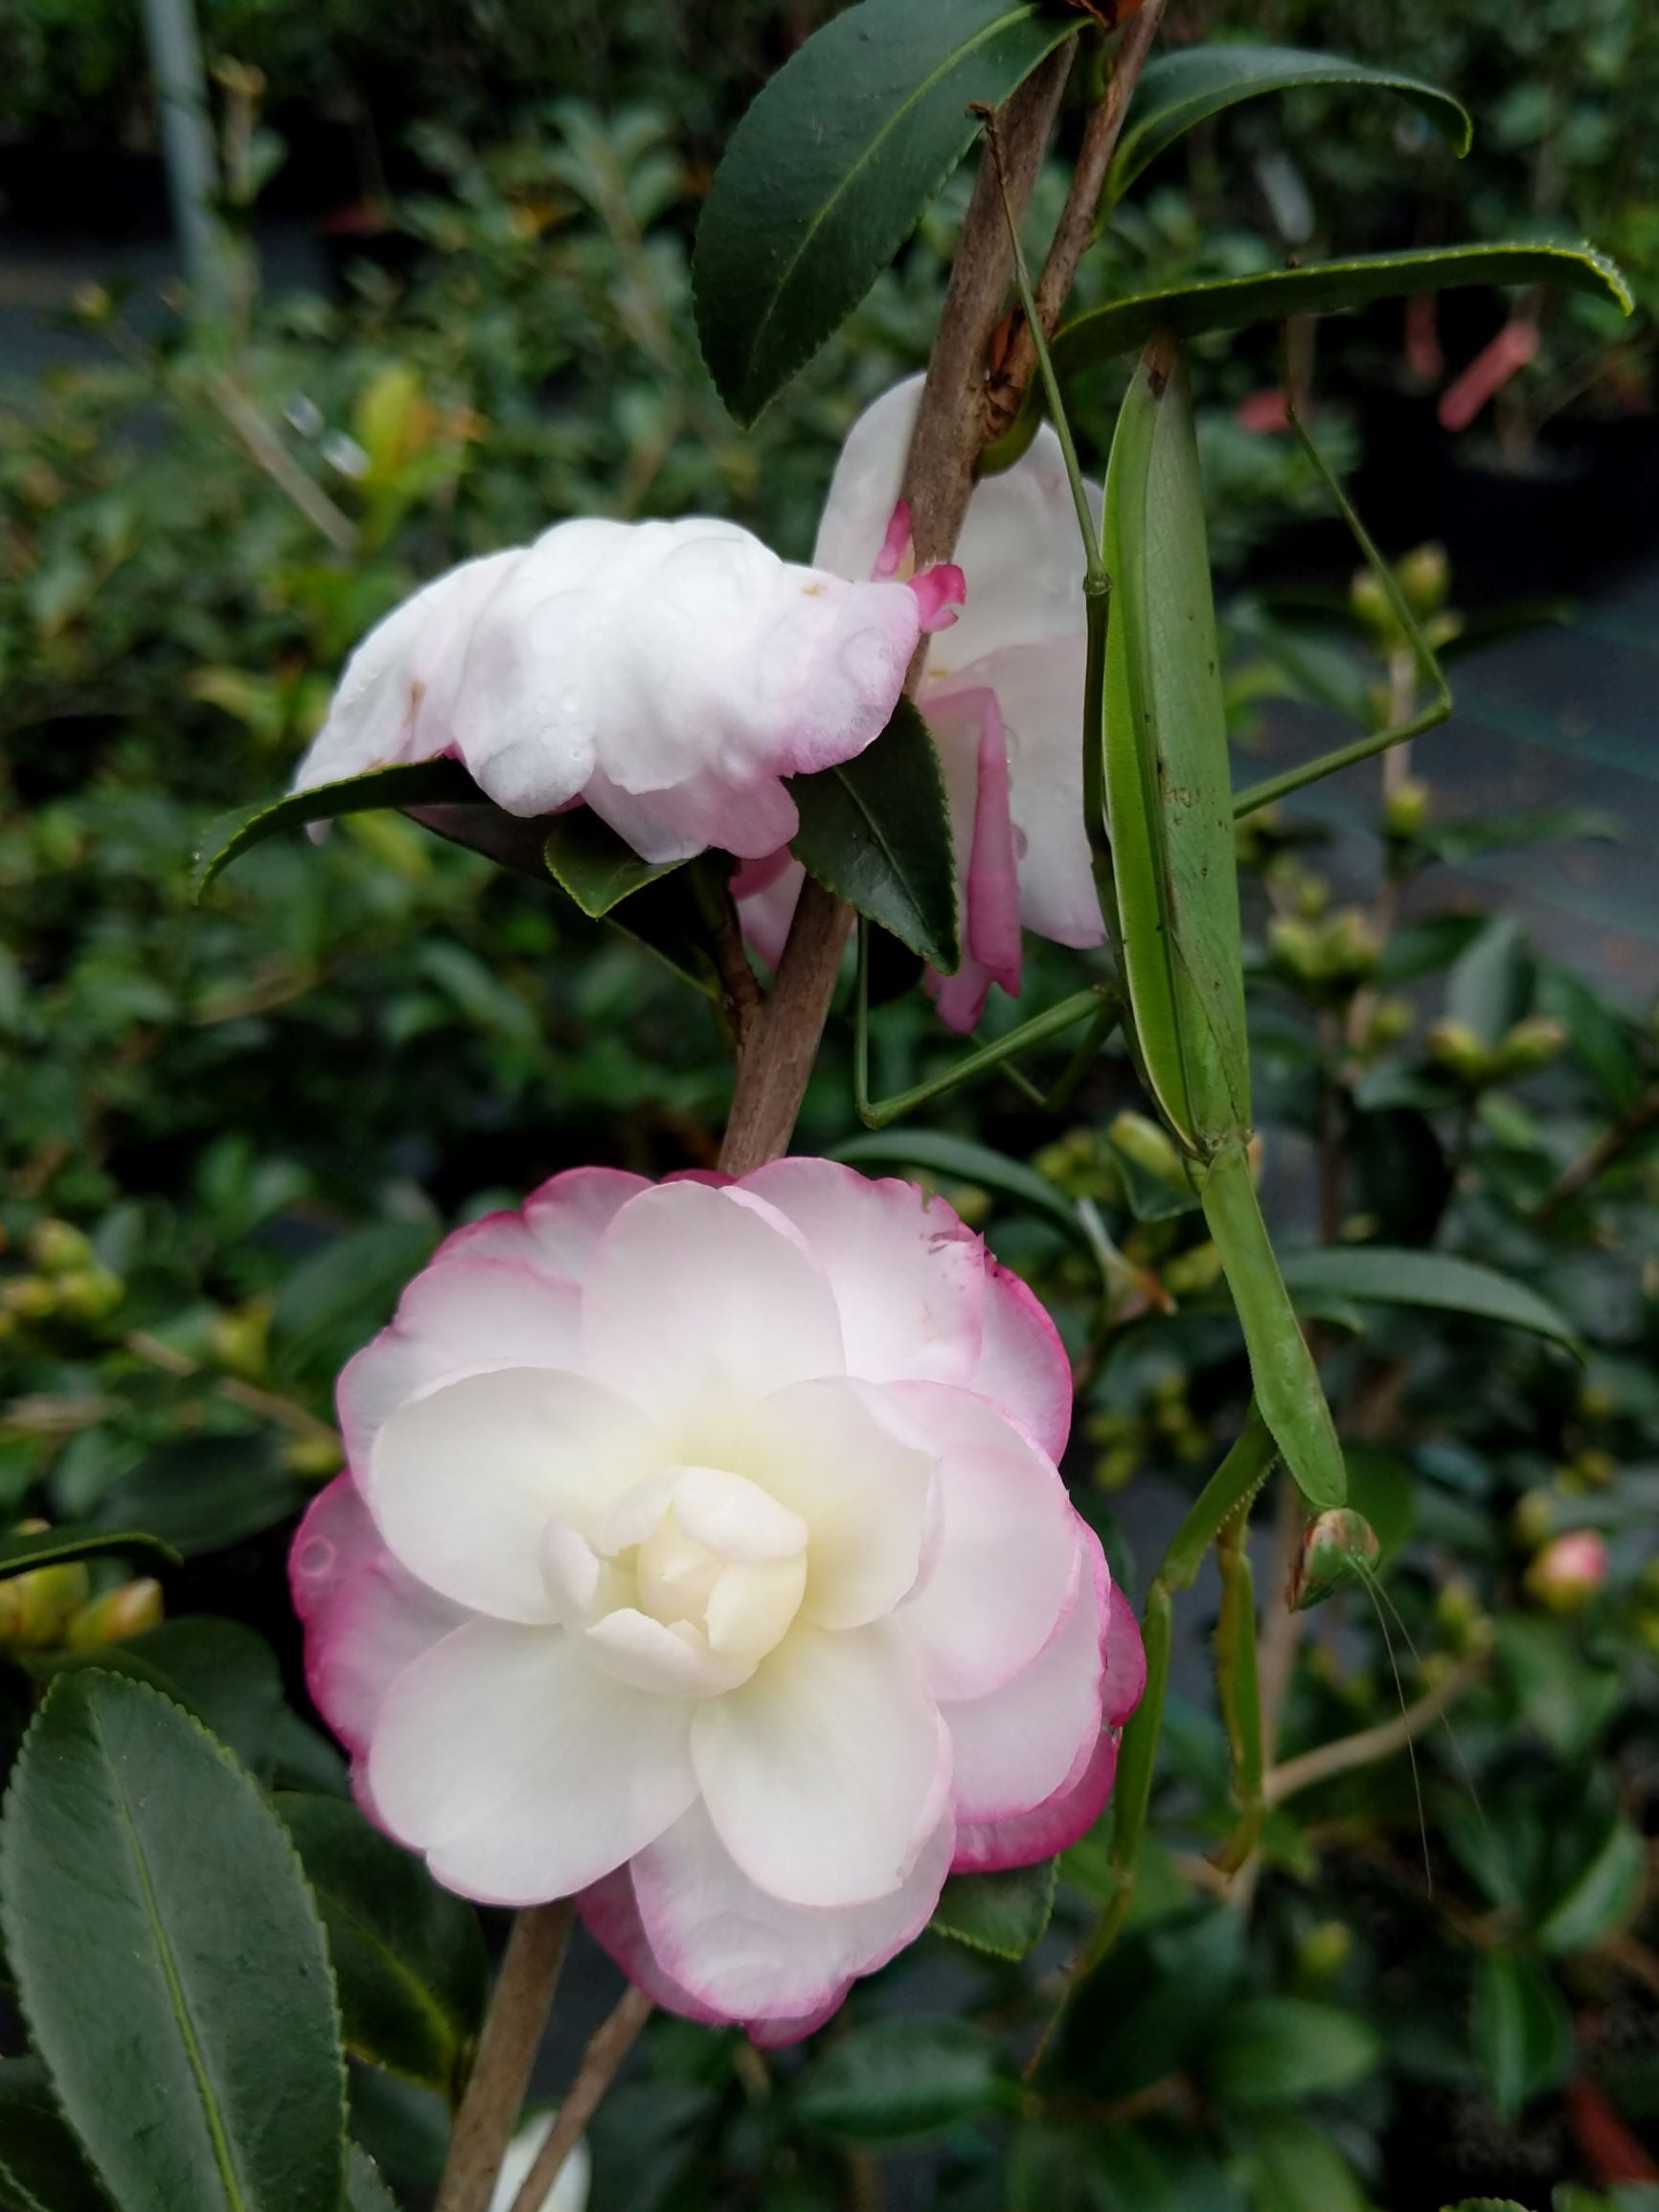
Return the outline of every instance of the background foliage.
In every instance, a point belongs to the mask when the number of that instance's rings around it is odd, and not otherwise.
[[[730,513],[802,555],[840,436],[865,400],[925,357],[964,191],[959,178],[850,324],[750,433],[737,430],[705,379],[692,332],[689,248],[711,164],[752,91],[823,11],[810,8],[216,4],[204,7],[244,249],[235,330],[205,346],[143,293],[83,291],[59,367],[0,389],[0,1499],[9,1519],[153,1531],[182,1564],[119,1553],[35,1567],[0,1585],[4,1730],[13,1745],[45,1682],[98,1659],[198,1715],[274,1798],[316,1897],[277,1944],[328,1940],[341,1994],[354,2130],[412,2206],[422,2202],[482,2006],[488,1928],[380,1841],[343,1800],[340,1762],[308,1720],[281,1564],[298,1507],[337,1464],[330,1385],[445,1227],[584,1159],[657,1172],[712,1160],[731,1078],[715,1013],[639,948],[391,814],[261,848],[193,911],[188,858],[207,818],[284,783],[350,642],[423,576],[570,513]],[[1432,796],[1396,797],[1360,869],[1338,878],[1295,808],[1248,834],[1253,1024],[1268,1197],[1294,1241],[1426,1248],[1486,1261],[1546,1292],[1582,1345],[1395,1303],[1387,1283],[1329,1266],[1320,1294],[1361,1507],[1378,1528],[1403,1697],[1455,1673],[1457,1741],[1437,1730],[1403,1759],[1359,1767],[1273,1810],[1249,1913],[1216,1898],[1201,1857],[1231,1826],[1224,1748],[1198,1648],[1216,1592],[1199,1585],[1134,1922],[1030,2092],[1017,2076],[1102,1880],[1094,1838],[1067,1858],[1049,1932],[1023,1964],[931,1936],[859,1995],[828,2036],[763,2064],[724,2039],[661,2019],[594,2132],[596,2205],[826,2206],[883,2180],[892,2204],[1337,2212],[1497,2193],[1564,2212],[1651,2204],[1659,2102],[1648,1872],[1659,1733],[1656,1166],[1636,1148],[1584,1195],[1539,1218],[1557,1176],[1659,1080],[1653,1025],[1501,921],[1448,910],[1440,862],[1505,826],[1449,824]],[[1471,469],[1547,481],[1569,454],[1593,485],[1652,464],[1649,317],[1659,299],[1659,32],[1641,4],[1283,5],[1184,10],[1177,36],[1244,29],[1408,67],[1459,92],[1482,126],[1461,166],[1412,111],[1315,90],[1239,111],[1159,161],[1086,263],[1079,297],[1275,266],[1287,252],[1587,233],[1625,262],[1643,310],[1629,325],[1577,298],[1545,309],[1540,353],[1449,469],[1396,309],[1319,329],[1321,423],[1392,553],[1444,538],[1458,607],[1580,583],[1573,545],[1482,541],[1457,494]],[[935,1179],[1061,1316],[1082,1384],[1070,1477],[1131,1592],[1178,1501],[1238,1426],[1245,1372],[1202,1230],[1112,1064],[1056,1122],[1001,1083],[847,1152]],[[1213,542],[1230,583],[1235,728],[1244,745],[1275,694],[1361,701],[1399,647],[1326,531],[1312,472],[1239,412],[1274,376],[1268,333],[1197,349]],[[6,181],[20,216],[39,210],[66,149],[116,146],[143,172],[149,103],[132,9],[19,0],[1,33]],[[1389,1719],[1400,1698],[1379,1621],[1355,1589],[1315,1616],[1284,1703],[1285,1754]],[[0,2199],[28,2211],[98,2201],[22,2058],[0,2066]],[[925,1008],[906,1000],[877,1017],[880,1087],[919,1081],[949,1054]],[[807,1102],[802,1144],[835,1147],[851,1128],[846,1036],[836,1026]],[[303,288],[259,284],[270,222],[306,220],[330,241]],[[63,1683],[63,1727],[158,1728],[153,1699]],[[1563,1593],[1537,1562],[1561,1529],[1606,1539],[1602,1586]],[[1434,334],[1457,366],[1499,327],[1499,294],[1446,301]],[[228,1821],[276,1850],[246,1779],[215,1767]],[[1031,961],[1033,1005],[1065,990],[1070,967],[1046,947]],[[1448,588],[1431,559],[1409,573],[1444,626]],[[147,1752],[160,1764],[214,1758],[197,1732]],[[1599,548],[1636,526],[1608,496]],[[1057,168],[1040,186],[1034,236],[1064,189]],[[1111,394],[1083,424],[1100,464]]]

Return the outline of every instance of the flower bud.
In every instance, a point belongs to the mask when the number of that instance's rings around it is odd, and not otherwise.
[[[51,1650],[61,1645],[70,1618],[87,1599],[89,1585],[85,1564],[72,1561],[34,1569],[0,1580],[0,1645],[15,1650]],[[39,1533],[45,1523],[21,1523],[21,1533]]]
[[[1566,1043],[1567,1032],[1564,1023],[1548,1016],[1531,1016],[1517,1023],[1507,1032],[1496,1052],[1501,1073],[1519,1074],[1545,1066],[1558,1058]]]
[[[1408,1035],[1415,1022],[1415,1011],[1407,1000],[1397,997],[1381,997],[1371,1008],[1364,1042],[1368,1050],[1380,1051],[1399,1042]]]
[[[59,1302],[57,1286],[41,1275],[13,1276],[0,1286],[0,1310],[23,1321],[41,1320],[56,1312]]]
[[[1374,1569],[1380,1555],[1379,1539],[1367,1520],[1352,1508],[1327,1510],[1316,1516],[1305,1533],[1301,1553],[1292,1574],[1289,1597],[1292,1609],[1304,1610],[1324,1600],[1341,1584]]]
[[[1449,593],[1449,565],[1443,546],[1430,542],[1416,548],[1398,562],[1394,572],[1401,592],[1413,613],[1420,620],[1443,608]]]
[[[1112,1145],[1148,1174],[1172,1191],[1185,1192],[1192,1188],[1185,1165],[1173,1142],[1160,1125],[1140,1114],[1125,1110],[1117,1114],[1107,1132]]]
[[[1557,1502],[1553,1490],[1537,1486],[1523,1494],[1513,1510],[1512,1526],[1516,1539],[1530,1549],[1546,1543],[1555,1531]]]
[[[1221,1263],[1218,1249],[1213,1242],[1206,1241],[1177,1254],[1164,1265],[1160,1271],[1165,1286],[1176,1298],[1199,1295],[1216,1287],[1221,1277]]]
[[[214,1359],[232,1372],[250,1380],[260,1380],[266,1373],[270,1308],[268,1302],[256,1300],[231,1311],[221,1311],[214,1315],[208,1331],[208,1346]]]
[[[1602,1537],[1592,1530],[1574,1530],[1555,1538],[1532,1562],[1523,1580],[1529,1595],[1551,1611],[1563,1614],[1577,1611],[1604,1585],[1607,1569],[1606,1546]]]
[[[1466,1653],[1482,1646],[1489,1631],[1489,1623],[1474,1585],[1464,1576],[1453,1576],[1443,1585],[1435,1596],[1435,1619],[1443,1633],[1455,1649]]]
[[[1306,1983],[1326,1982],[1346,1965],[1352,1949],[1352,1933],[1347,1923],[1331,1918],[1317,1924],[1303,1934],[1296,1945],[1295,1963],[1299,1978]]]
[[[32,1257],[46,1273],[55,1275],[85,1267],[92,1259],[92,1246],[83,1232],[70,1222],[48,1217],[35,1223],[29,1233],[26,1245]]]
[[[64,1641],[71,1651],[90,1651],[135,1636],[161,1624],[165,1610],[161,1584],[148,1577],[130,1581],[80,1607],[68,1622]]]
[[[304,1480],[319,1481],[336,1472],[344,1462],[344,1448],[337,1438],[330,1434],[307,1431],[290,1438],[283,1448],[282,1462],[284,1469]]]
[[[1403,841],[1418,835],[1425,826],[1429,812],[1431,796],[1429,785],[1419,779],[1407,779],[1386,794],[1383,809],[1383,826],[1386,836]]]
[[[60,1308],[70,1317],[85,1323],[94,1323],[102,1320],[120,1305],[126,1292],[123,1279],[107,1268],[95,1266],[67,1272],[59,1278],[57,1287]]]
[[[1494,1057],[1466,1023],[1449,1018],[1443,1018],[1432,1025],[1425,1039],[1426,1049],[1431,1060],[1471,1090],[1491,1083],[1496,1073]]]

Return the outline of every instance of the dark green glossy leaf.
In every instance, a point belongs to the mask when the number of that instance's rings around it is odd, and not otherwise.
[[[1348,2163],[1325,2129],[1299,2115],[1276,2112],[1254,2115],[1235,2125],[1234,2131],[1250,2181],[1253,2212],[1370,2212],[1369,2201]]]
[[[1576,1872],[1534,1931],[1540,1950],[1558,1955],[1590,1949],[1626,1923],[1637,1904],[1646,1869],[1646,1853],[1642,1836],[1629,1822],[1618,1816],[1609,1823],[1600,1844],[1588,1860]]]
[[[99,1509],[99,1517],[118,1528],[143,1520],[187,1560],[220,1550],[274,1525],[300,1510],[306,1490],[280,1463],[275,1438],[267,1431],[239,1435],[187,1437],[159,1447],[107,1490]]]
[[[624,901],[687,863],[681,861],[654,864],[643,860],[622,837],[587,807],[579,807],[555,818],[549,826],[543,848],[547,869],[563,891],[592,919],[602,919]]]
[[[1448,1017],[1466,1026],[1485,1046],[1495,1046],[1510,1027],[1525,1014],[1532,991],[1532,966],[1518,923],[1511,916],[1498,916],[1488,922],[1454,962],[1446,979],[1445,1012]]]
[[[54,1683],[28,1735],[9,1792],[0,1856],[0,1919],[32,2036],[72,2126],[122,2212],[338,2212],[345,2180],[344,2077],[324,1933],[287,1837],[251,1778],[197,1722],[148,1686],[92,1670]]]
[[[954,1875],[947,1881],[930,1925],[937,1931],[975,1948],[1013,1961],[1024,1957],[1045,1934],[1052,1916],[1057,1881],[1058,1861],[1052,1859],[1030,1866],[990,1873]]]
[[[135,1637],[87,1653],[43,1662],[34,1670],[45,1678],[92,1667],[146,1682],[170,1697],[210,1729],[262,1781],[268,1778],[279,1723],[284,1710],[281,1673],[275,1654],[261,1637],[239,1621],[193,1614],[168,1621]]]
[[[994,2041],[968,2022],[944,2017],[908,2016],[880,2019],[855,2027],[816,2059],[801,2078],[792,2098],[796,2117],[808,2129],[851,2142],[873,2143],[910,2140],[1012,2103],[1015,2094]]]
[[[7,1532],[0,1536],[0,1575],[8,1575],[113,1552],[138,1552],[151,1554],[176,1565],[179,1556],[171,1544],[155,1535],[133,1528],[111,1529],[82,1524],[68,1524],[32,1533]]]
[[[253,805],[216,817],[206,829],[195,857],[193,874],[195,898],[200,899],[222,870],[242,854],[276,834],[315,822],[375,809],[477,802],[479,789],[464,766],[455,760],[436,760],[375,769],[364,774]]]
[[[1080,376],[1143,346],[1156,331],[1168,328],[1186,337],[1300,315],[1338,312],[1378,300],[1468,285],[1548,285],[1609,299],[1628,313],[1632,302],[1624,279],[1611,262],[1588,247],[1520,244],[1466,245],[1356,257],[1238,278],[1216,280],[1126,297],[1084,314],[1058,333],[1053,351],[1061,380]]]
[[[437,1885],[420,1862],[381,1836],[352,1804],[329,1797],[284,1793],[276,1799],[321,1910],[338,1988],[346,2044],[352,2054],[453,2097],[461,2084],[469,2049],[482,2022],[488,1989],[488,1962],[476,1912],[468,1903]]]
[[[934,1181],[981,1187],[1039,1214],[1085,1252],[1092,1249],[1073,1201],[1036,1170],[989,1147],[944,1133],[897,1128],[852,1137],[836,1148],[834,1156],[849,1163],[915,1168]]]
[[[960,958],[955,864],[943,781],[934,744],[921,715],[903,697],[884,732],[858,758],[813,775],[785,779],[801,816],[792,850],[809,874],[943,973],[954,971]]]
[[[1237,2108],[1286,2105],[1346,2089],[1375,2070],[1381,2058],[1381,2044],[1375,2031],[1355,2015],[1330,2005],[1288,1996],[1256,1998],[1231,2009],[1219,2019],[1216,2036],[1199,2056],[1199,2073],[1207,2094],[1220,2105]]]
[[[894,257],[981,127],[970,105],[999,105],[1048,54],[1080,28],[1080,15],[1022,0],[865,0],[836,15],[804,44],[753,103],[729,143],[700,219],[693,270],[697,328],[705,359],[721,396],[739,421],[750,422],[860,300]]]
[[[108,2202],[97,2187],[46,2079],[44,2068],[34,2059],[9,2059],[0,2064],[0,2204],[8,2212],[108,2212]]]
[[[1063,2021],[1060,2058],[1068,2072],[1113,2098],[1130,2095],[1187,2066],[1207,2041],[1215,2024],[1234,2000],[1244,1964],[1244,1932],[1239,1914],[1228,1906],[1210,1904],[1189,1907],[1147,1927],[1128,1930],[1082,1990]]]
[[[1494,2105],[1505,2117],[1513,2118],[1533,2097],[1560,2082],[1574,2052],[1571,2017],[1552,1976],[1534,1959],[1506,1951],[1485,1952],[1477,1963],[1471,2026],[1475,2055]]]
[[[438,1239],[435,1225],[392,1218],[348,1232],[310,1255],[286,1275],[272,1312],[270,1328],[273,1375],[280,1384],[308,1379],[331,1380],[346,1360],[390,1319],[401,1290],[426,1262]]]
[[[1440,1252],[1358,1245],[1292,1249],[1282,1254],[1282,1270],[1293,1298],[1330,1298],[1418,1307],[1462,1313],[1477,1319],[1506,1324],[1549,1338],[1578,1353],[1582,1349],[1573,1328],[1556,1308],[1530,1288],[1480,1265]]]
[[[1572,1630],[1562,1622],[1528,1614],[1501,1614],[1497,1623],[1497,1651],[1514,1699],[1516,1718],[1534,1731],[1560,1758],[1576,1758],[1585,1751],[1609,1722],[1620,1702],[1621,1683],[1615,1668],[1595,1666],[1581,1654]]]
[[[1144,70],[1109,171],[1102,206],[1105,213],[1148,164],[1196,124],[1240,102],[1302,86],[1336,86],[1395,93],[1419,107],[1450,140],[1459,156],[1468,151],[1472,127],[1468,114],[1451,95],[1422,80],[1334,56],[1275,46],[1205,42],[1156,58]]]

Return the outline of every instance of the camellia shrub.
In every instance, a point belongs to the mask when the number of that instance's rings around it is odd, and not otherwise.
[[[1653,1038],[1496,922],[1401,917],[1417,874],[1457,843],[1405,761],[1446,716],[1451,582],[1434,550],[1385,562],[1329,467],[1295,332],[1318,317],[1463,286],[1564,288],[1624,310],[1625,280],[1591,246],[1494,239],[1198,277],[1068,305],[1099,222],[1197,125],[1300,88],[1399,106],[1460,148],[1471,123],[1452,95],[1399,71],[1257,43],[1156,48],[1162,7],[860,0],[804,41],[739,125],[706,194],[687,305],[712,387],[739,424],[759,419],[882,280],[961,161],[976,161],[926,368],[852,421],[807,562],[725,518],[558,513],[481,549],[417,584],[378,557],[419,500],[459,483],[471,422],[391,371],[357,415],[353,519],[221,376],[199,391],[338,559],[287,582],[341,668],[325,700],[271,608],[275,668],[201,667],[197,694],[306,746],[291,776],[206,828],[195,872],[203,933],[239,880],[304,888],[348,850],[376,958],[471,899],[469,939],[424,939],[425,980],[480,1009],[524,1098],[539,1066],[530,965],[571,944],[649,986],[667,1063],[712,1019],[731,1054],[730,1114],[704,1157],[562,1162],[434,1231],[442,1157],[402,1164],[380,1218],[317,1249],[305,1170],[209,1147],[196,1166],[226,1304],[164,1328],[127,1300],[193,1280],[178,1225],[130,1208],[92,1238],[42,1200],[75,1163],[38,1093],[1,1314],[37,1386],[12,1403],[20,1525],[0,1542],[0,1625],[20,1741],[0,1836],[0,1922],[25,2051],[0,2064],[0,2199],[26,2212],[535,2212],[541,2205],[876,2205],[1330,2208],[1521,2187],[1567,2212],[1653,2178],[1634,2124],[1655,2108],[1629,1996],[1659,1979],[1641,1934],[1658,1604],[1639,1543],[1658,1430],[1643,1137],[1657,1122]],[[1279,421],[1355,547],[1346,649],[1268,608],[1236,626],[1255,685],[1350,700],[1356,732],[1319,757],[1236,781],[1189,354],[1276,325],[1290,331]],[[1285,801],[1378,755],[1389,763],[1370,903],[1333,906]],[[290,1531],[287,1598],[259,1595],[304,1688],[243,1621],[163,1605],[170,1575]],[[530,2080],[569,1946],[625,1986],[539,2114]],[[1081,131],[1033,273],[1034,191],[1070,79]],[[439,1129],[464,1126],[437,1045],[397,1062]],[[327,928],[239,1019],[330,987]],[[1147,1465],[1179,1484],[1154,1550],[1118,1494]],[[330,1043],[342,1112],[375,1058],[344,1023]],[[1193,1678],[1181,1616],[1214,1618],[1212,1685]],[[650,327],[666,379],[690,331]]]

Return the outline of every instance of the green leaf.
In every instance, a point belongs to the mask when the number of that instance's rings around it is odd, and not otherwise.
[[[268,1777],[279,1723],[284,1712],[282,1677],[276,1655],[262,1638],[240,1622],[208,1615],[185,1615],[121,1642],[89,1653],[37,1662],[33,1671],[45,1679],[92,1667],[142,1681],[170,1697],[221,1740],[262,1781]]]
[[[1252,2212],[1368,2212],[1368,2201],[1348,2163],[1332,2142],[1329,2132],[1298,2114],[1265,2113],[1241,2122],[1236,2131],[1250,2182]]]
[[[836,1148],[833,1157],[853,1164],[885,1164],[920,1170],[932,1181],[982,1187],[1039,1214],[1086,1253],[1093,1250],[1073,1201],[1036,1170],[985,1145],[943,1133],[896,1128],[852,1137]]]
[[[112,1552],[145,1552],[177,1565],[180,1556],[171,1544],[155,1535],[132,1528],[109,1529],[83,1524],[66,1524],[30,1534],[8,1532],[0,1536],[0,1575],[9,1575]]]
[[[885,731],[856,759],[816,774],[784,779],[802,817],[791,849],[809,874],[943,973],[953,972],[960,960],[955,861],[943,774],[926,722],[909,699],[901,697]]]
[[[222,870],[242,854],[276,834],[314,822],[375,809],[474,802],[481,796],[472,778],[458,761],[443,759],[385,767],[219,815],[208,825],[196,854],[193,873],[194,896],[199,901]]]
[[[1561,2081],[1571,2062],[1574,2044],[1571,2017],[1552,1976],[1532,1958],[1496,1950],[1483,1954],[1477,1965],[1471,2025],[1474,2052],[1494,2105],[1503,2116],[1513,2119],[1532,2098]]]
[[[1518,1720],[1534,1730],[1559,1758],[1574,1758],[1582,1754],[1608,1724],[1621,1702],[1623,1688],[1617,1669],[1595,1666],[1584,1658],[1568,1628],[1558,1621],[1511,1612],[1498,1618],[1497,1650],[1515,1698]]]
[[[1046,1932],[1053,1913],[1059,1861],[1053,1859],[1034,1865],[991,1873],[954,1875],[947,1880],[930,1925],[937,1931],[971,1947],[1013,1961],[1025,1957]]]
[[[22,2058],[0,2062],[0,2203],[9,2212],[108,2212],[108,2203],[97,2187],[37,2061]]]
[[[898,250],[980,130],[973,104],[998,106],[1046,57],[1080,28],[1081,16],[1023,0],[866,0],[832,18],[806,41],[753,103],[728,144],[699,222],[693,268],[696,323],[702,351],[717,389],[738,420],[749,423],[858,303]]]
[[[1583,1349],[1570,1323],[1556,1308],[1530,1288],[1478,1264],[1435,1251],[1359,1245],[1292,1249],[1281,1254],[1282,1272],[1294,1299],[1328,1298],[1419,1307],[1455,1312],[1525,1330],[1559,1343],[1581,1357]]]
[[[560,887],[590,919],[601,919],[638,891],[687,864],[683,860],[655,864],[645,861],[594,811],[583,805],[555,818],[549,826],[543,848],[547,869]]]
[[[1446,92],[1420,80],[1332,56],[1275,46],[1205,42],[1154,59],[1143,72],[1111,165],[1101,205],[1103,217],[1148,164],[1196,124],[1239,102],[1301,86],[1351,86],[1398,93],[1417,107],[1446,134],[1460,157],[1467,152],[1473,132],[1470,118],[1461,103]]]
[[[304,1486],[281,1465],[273,1434],[252,1432],[244,1434],[187,1437],[158,1447],[107,1489],[97,1513],[118,1530],[135,1521],[146,1522],[178,1553],[188,1559],[218,1551],[275,1525],[298,1511],[306,1495]]]
[[[963,2020],[945,2017],[907,2016],[890,2018],[855,2027],[816,2059],[800,2080],[792,2097],[795,2115],[807,2128],[855,2144],[912,2140],[1016,2101],[995,2042],[983,2031]]]
[[[345,2212],[398,2212],[397,2201],[371,2157],[358,2146],[352,2143],[350,2147],[345,2207]]]
[[[1350,2087],[1375,2070],[1381,2059],[1381,2044],[1375,2033],[1354,2014],[1326,2004],[1291,1997],[1261,1997],[1232,2008],[1220,2017],[1216,2037],[1199,2056],[1199,2073],[1207,2094],[1223,2106],[1246,2108],[1292,2104]]]
[[[468,1903],[439,1886],[417,1859],[382,1836],[352,1805],[331,1797],[282,1793],[275,1804],[296,1846],[323,1918],[338,1989],[346,2045],[353,2055],[454,2098],[482,2020],[488,1991],[488,1961],[476,1912]]]
[[[1355,257],[1242,277],[1208,281],[1124,298],[1083,314],[1057,334],[1052,351],[1061,379],[1079,376],[1141,347],[1161,328],[1187,337],[1301,315],[1338,312],[1378,300],[1467,285],[1549,285],[1610,299],[1627,313],[1633,302],[1623,278],[1612,262],[1587,246],[1520,244],[1466,245]]]
[[[1447,978],[1445,1007],[1447,1016],[1466,1025],[1488,1047],[1497,1044],[1509,1028],[1525,1014],[1532,988],[1532,968],[1518,923],[1508,915],[1489,920],[1454,962]]]
[[[1442,2212],[1528,2212],[1514,2200],[1500,2200],[1491,2198],[1463,2199],[1458,2204],[1443,2207]]]
[[[323,1929],[284,1830],[249,1776],[201,1726],[150,1687],[91,1670],[55,1682],[27,1736],[9,1792],[0,1855],[0,1921],[31,2033],[70,2122],[122,2212],[338,2212],[345,2181],[344,2072]]]
[[[1535,1928],[1535,1939],[1542,1951],[1558,1955],[1590,1949],[1620,1928],[1631,1916],[1641,1891],[1646,1866],[1646,1852],[1641,1835],[1626,1820],[1616,1816],[1609,1824],[1599,1849],[1576,1873]]]
[[[273,1372],[280,1384],[306,1378],[332,1379],[346,1359],[389,1320],[403,1287],[426,1263],[438,1239],[435,1225],[390,1218],[346,1233],[311,1254],[286,1275],[272,1312],[270,1328]]]
[[[1115,2100],[1134,2093],[1190,2065],[1235,1997],[1244,1968],[1244,1930],[1239,1914],[1228,1906],[1203,1903],[1125,1933],[1101,1968],[1085,1982],[1062,2025],[1061,2056],[1066,2072]]]

